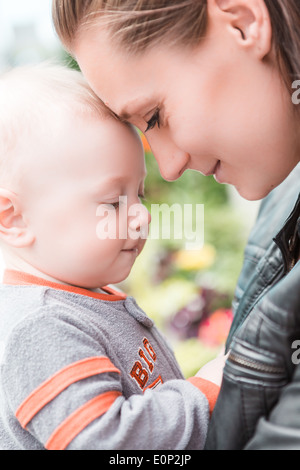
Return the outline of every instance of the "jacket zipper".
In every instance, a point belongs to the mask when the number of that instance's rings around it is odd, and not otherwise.
[[[278,366],[273,366],[259,361],[252,360],[236,353],[231,352],[228,357],[228,361],[233,363],[247,368],[251,370],[268,373],[273,374],[281,374],[285,372],[285,368]]]

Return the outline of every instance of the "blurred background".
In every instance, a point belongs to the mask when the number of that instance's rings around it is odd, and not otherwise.
[[[205,177],[196,172],[188,171],[177,181],[170,183],[163,180],[145,138],[141,135],[144,144],[148,174],[146,181],[146,198],[145,205],[150,209],[152,204],[181,204],[204,205],[204,247],[195,251],[185,250],[185,240],[165,239],[149,239],[144,250],[137,260],[128,279],[120,285],[129,295],[133,295],[140,305],[155,322],[167,338],[173,349],[185,376],[191,376],[206,362],[216,356],[225,341],[232,319],[231,304],[234,294],[234,289],[242,263],[244,247],[250,230],[256,216],[258,204],[243,200],[230,186],[217,184],[212,177]],[[0,74],[12,67],[29,63],[34,63],[53,58],[71,66],[75,66],[62,48],[54,32],[51,21],[51,0],[0,0]],[[4,268],[2,258],[0,264],[1,272]]]

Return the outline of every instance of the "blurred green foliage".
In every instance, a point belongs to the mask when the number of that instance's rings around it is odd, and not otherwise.
[[[212,176],[207,177],[196,171],[188,170],[175,182],[166,182],[160,175],[156,161],[151,153],[146,153],[147,176],[145,186],[146,206],[150,209],[152,204],[159,204],[166,203],[170,205],[175,204],[204,204],[205,219],[204,228],[204,234],[205,244],[213,246],[217,253],[217,262],[208,270],[201,274],[208,278],[209,272],[213,274],[212,283],[231,292],[234,288],[241,265],[246,234],[244,226],[239,214],[232,207],[228,193],[227,185],[218,184]],[[170,247],[175,244],[172,240],[166,241],[161,239],[161,246]],[[185,276],[190,277],[188,271]]]

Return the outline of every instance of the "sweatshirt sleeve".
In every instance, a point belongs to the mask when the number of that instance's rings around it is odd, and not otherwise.
[[[214,383],[212,382],[199,377],[192,377],[188,379],[188,381],[198,388],[206,397],[208,401],[210,414],[212,413],[218,397],[220,391],[220,387]]]
[[[111,361],[108,353],[100,342],[75,325],[65,322],[63,318],[50,316],[46,314],[39,317],[39,322],[32,320],[18,325],[11,334],[5,352],[2,373],[6,400],[19,425],[33,436],[45,448],[51,450],[152,449],[170,449],[174,450],[187,449],[203,449],[209,420],[210,410],[214,399],[207,399],[206,395],[213,396],[216,390],[212,393],[208,391],[210,384],[197,378],[190,381],[179,379],[170,380],[156,389],[150,389],[140,394],[134,394],[128,397],[124,396],[122,383],[123,379],[121,369]]]

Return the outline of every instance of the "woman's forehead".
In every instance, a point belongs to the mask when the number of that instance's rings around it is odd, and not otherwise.
[[[170,86],[169,76],[172,70],[184,67],[184,58],[179,56],[180,52],[169,51],[167,47],[147,51],[141,55],[126,54],[121,48],[113,45],[106,34],[93,29],[80,36],[74,47],[75,57],[88,82],[101,99],[118,115],[126,118],[138,109],[142,108],[149,101],[156,100],[161,93]]]
[[[112,111],[124,120],[128,120],[130,116],[145,107],[146,104],[154,100],[157,90],[150,79],[149,74],[144,81],[144,73],[138,74],[139,70],[132,76],[130,67],[122,70],[115,74],[113,70],[113,65],[110,61],[107,68],[94,66],[94,64],[89,64],[84,61],[81,64],[81,69],[90,85],[93,90]]]

